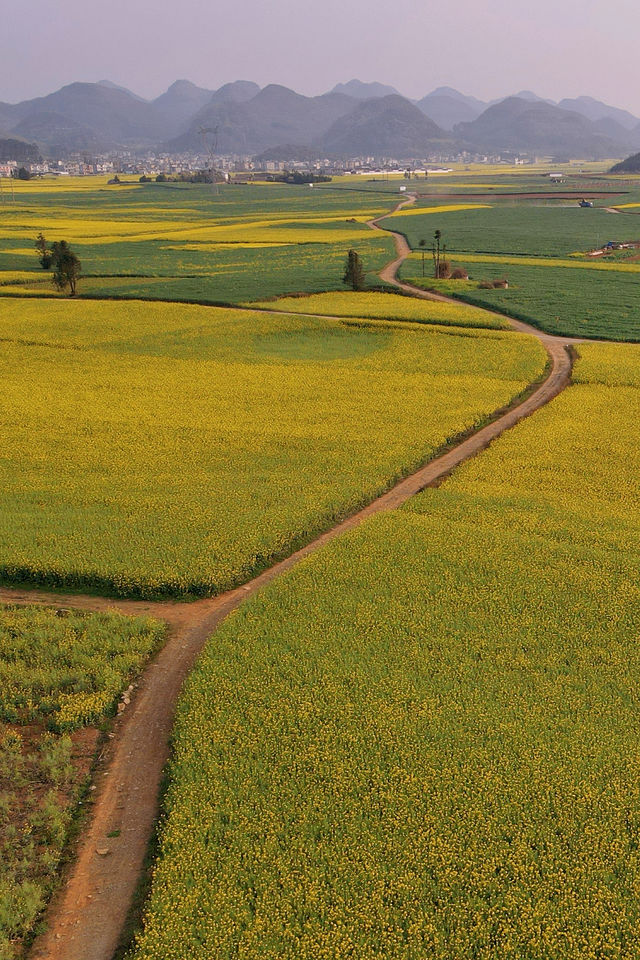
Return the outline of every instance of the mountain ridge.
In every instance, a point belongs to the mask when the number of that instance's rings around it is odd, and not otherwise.
[[[582,159],[623,156],[640,145],[640,120],[632,114],[589,97],[568,98],[556,104],[530,91],[489,103],[446,86],[439,86],[418,101],[411,101],[387,85],[353,79],[317,96],[306,96],[277,83],[261,88],[252,81],[235,80],[213,91],[181,78],[153,100],[145,100],[126,88],[107,80],[96,83],[71,83],[48,95],[14,104],[0,102],[0,129],[5,137],[32,141],[44,155],[55,156],[84,151],[101,152],[121,150],[201,153],[204,148],[202,129],[212,131],[217,153],[256,156],[287,143],[306,155],[311,148],[322,151],[347,150],[352,155],[421,156],[425,144],[441,144],[444,152],[467,149],[471,152],[525,152]]]

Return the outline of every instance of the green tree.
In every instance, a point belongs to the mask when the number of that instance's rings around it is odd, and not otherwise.
[[[75,296],[77,285],[81,270],[81,262],[65,240],[53,243],[51,251],[52,261],[54,270],[53,283],[61,292],[69,288],[70,296]]]
[[[365,274],[361,258],[355,250],[351,249],[348,253],[345,271],[343,278],[343,282],[355,291],[362,290],[365,282]]]
[[[41,231],[38,236],[35,243],[35,248],[38,255],[39,261],[43,269],[46,270],[50,269],[53,259],[52,254],[47,245],[47,241]]]

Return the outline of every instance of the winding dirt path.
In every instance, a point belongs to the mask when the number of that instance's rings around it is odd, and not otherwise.
[[[399,280],[397,274],[404,261],[410,256],[412,250],[403,234],[386,229],[380,224],[386,219],[391,217],[401,209],[414,203],[418,197],[414,193],[398,204],[391,212],[369,221],[368,224],[372,229],[381,231],[391,236],[395,244],[397,257],[383,268],[379,273],[380,278],[385,282],[415,297],[432,301],[454,304],[458,306],[467,306],[464,302],[445,295],[423,289]],[[474,310],[481,310],[491,316],[499,318],[501,322],[507,322],[512,329],[535,337],[543,344],[549,355],[553,365],[562,363],[562,356],[571,345],[584,342],[582,338],[563,337],[547,333],[526,323],[485,308],[474,306]]]
[[[550,355],[551,367],[547,378],[523,400],[495,417],[490,423],[408,477],[372,503],[243,586],[214,598],[191,603],[128,601],[81,595],[64,595],[28,589],[0,588],[0,601],[22,604],[39,603],[90,610],[114,610],[127,614],[150,615],[169,623],[168,641],[143,674],[130,704],[114,723],[113,735],[100,759],[91,813],[61,888],[48,910],[46,931],[36,940],[30,954],[31,960],[112,960],[138,883],[157,814],[160,782],[169,753],[169,743],[176,702],[183,682],[204,645],[228,614],[260,589],[330,541],[353,529],[374,514],[395,509],[426,487],[438,484],[463,462],[486,448],[494,439],[558,395],[570,382],[572,362],[569,345],[580,341],[548,335],[513,320],[513,327],[539,338]],[[380,273],[383,279],[416,296],[433,301],[447,298],[411,287],[395,279],[398,268],[410,251],[403,235],[393,234],[399,256]],[[396,210],[415,199],[411,197],[397,205]],[[370,222],[373,229],[382,229],[377,221]]]

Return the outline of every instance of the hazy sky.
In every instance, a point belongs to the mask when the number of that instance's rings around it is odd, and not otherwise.
[[[211,89],[236,78],[280,83],[307,94],[323,93],[337,82],[355,77],[389,83],[408,96],[418,97],[445,83],[485,100],[527,88],[552,99],[588,94],[640,114],[640,87],[637,76],[640,5],[637,0],[493,0],[443,0],[270,0],[155,0],[143,3],[133,0],[59,0],[29,0],[28,4],[0,0],[0,100],[12,102],[48,93],[73,80],[113,80],[146,97],[155,97],[177,78],[186,78]]]

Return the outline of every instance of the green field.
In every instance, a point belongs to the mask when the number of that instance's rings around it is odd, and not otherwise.
[[[164,627],[154,621],[107,614],[87,614],[36,607],[0,606],[0,959],[9,960],[23,956],[22,947],[57,880],[60,860],[80,796],[85,789],[98,738],[80,739],[71,733],[81,727],[100,723],[115,707],[116,700],[164,637]]]
[[[385,218],[384,227],[404,233],[413,249],[417,249],[420,239],[424,237],[430,246],[434,230],[440,228],[451,256],[459,257],[465,253],[507,254],[546,257],[565,257],[577,251],[586,252],[616,238],[620,231],[627,232],[635,222],[630,217],[614,216],[602,208],[580,209],[574,201],[503,201],[493,203],[490,208],[437,214],[437,207],[423,216],[412,213]],[[640,220],[637,228],[640,240]]]
[[[48,274],[40,269],[34,249],[35,236],[42,230],[49,241],[66,239],[80,257],[85,278],[79,286],[79,295],[227,303],[281,294],[341,289],[346,252],[356,246],[373,283],[379,283],[375,273],[393,256],[392,240],[367,228],[365,221],[390,209],[396,201],[389,190],[315,189],[279,185],[221,186],[215,195],[210,186],[160,184],[108,187],[97,177],[98,182],[38,183],[21,185],[14,204],[3,205],[0,217],[0,294],[16,293],[3,285],[3,272],[28,271],[16,292],[54,295]]]
[[[421,238],[429,244],[435,229],[442,229],[450,254],[479,280],[509,274],[513,288],[505,295],[463,291],[469,302],[494,306],[555,332],[621,339],[637,339],[635,277],[625,275],[577,276],[535,272],[537,266],[466,262],[465,255],[563,259],[588,250],[633,231],[634,215],[612,217],[603,207],[612,203],[633,203],[640,194],[638,187],[612,180],[583,180],[570,173],[563,190],[621,190],[592,210],[580,210],[573,200],[516,201],[499,196],[507,191],[538,192],[550,189],[547,174],[537,170],[517,172],[507,168],[487,172],[457,170],[454,175],[414,181],[348,178],[313,188],[267,184],[221,185],[216,195],[208,185],[155,184],[109,187],[100,179],[20,184],[14,203],[3,206],[0,218],[0,295],[55,296],[48,274],[39,268],[32,244],[41,229],[50,240],[67,238],[81,258],[84,273],[78,296],[89,298],[141,299],[230,304],[294,294],[341,290],[346,250],[355,246],[363,260],[369,286],[381,285],[377,273],[394,254],[392,239],[367,228],[366,220],[390,210],[400,198],[399,187],[430,195],[384,222],[388,228],[403,231],[416,249]],[[405,264],[403,276],[411,278],[421,267]],[[460,199],[438,200],[440,193],[460,193]]]
[[[640,275],[554,267],[518,266],[507,264],[485,265],[473,264],[470,274],[478,279],[497,279],[508,276],[509,289],[490,290],[472,289],[466,283],[463,289],[456,289],[455,283],[449,283],[446,293],[473,305],[499,311],[555,334],[630,341],[640,341]],[[416,264],[407,262],[400,273],[403,279],[422,285],[422,278],[414,274]],[[425,287],[440,289],[442,284],[434,284],[426,280]]]
[[[632,217],[614,216],[602,209],[584,210],[560,201],[544,204],[529,202],[509,203],[505,201],[485,210],[391,217],[384,220],[384,227],[405,233],[412,247],[418,251],[420,238],[426,238],[429,249],[434,229],[441,229],[447,245],[447,256],[454,265],[464,265],[475,282],[508,277],[510,289],[490,291],[448,284],[446,292],[475,305],[489,307],[558,334],[631,341],[640,339],[640,299],[638,293],[640,264],[616,260],[596,261],[583,255],[612,239],[631,240],[640,238],[634,234]],[[401,277],[422,284],[421,254],[417,253],[402,266]],[[425,263],[427,278],[433,270],[429,251]]]
[[[0,472],[5,507],[0,520],[0,571],[5,579],[139,596],[208,595],[238,584],[371,499],[425,461],[454,436],[486,418],[542,374],[546,354],[535,340],[506,332],[345,321],[169,304],[102,303],[0,299],[0,337],[3,343],[0,419],[4,436]]]
[[[581,346],[574,386],[458,471],[441,489],[426,491],[396,513],[380,516],[316,554],[250,601],[218,630],[188,682],[179,707],[159,858],[135,960],[229,957],[305,960],[340,957],[449,960],[629,958],[640,956],[640,808],[637,703],[640,687],[638,560],[640,348],[591,345]]]

